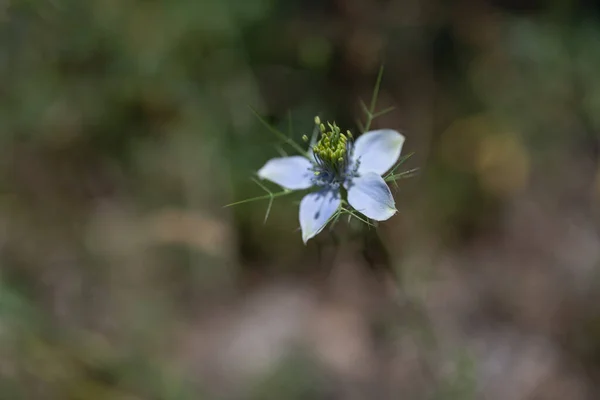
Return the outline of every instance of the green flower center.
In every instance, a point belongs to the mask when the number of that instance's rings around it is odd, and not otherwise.
[[[340,129],[335,123],[327,123],[328,129],[321,123],[317,116],[314,121],[319,125],[321,134],[320,139],[313,148],[313,150],[318,166],[330,173],[341,176],[345,173],[348,166],[348,157],[350,149],[349,143],[352,139],[352,135],[348,130],[346,134],[342,133]],[[320,171],[316,170],[315,175],[319,175]]]

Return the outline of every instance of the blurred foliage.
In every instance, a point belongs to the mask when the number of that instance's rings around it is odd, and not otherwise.
[[[511,202],[529,192],[541,193],[539,202],[597,212],[600,191],[598,163],[600,119],[600,28],[598,5],[583,1],[531,1],[445,2],[434,0],[308,0],[6,0],[0,3],[0,285],[0,397],[10,399],[173,399],[226,398],[237,384],[201,376],[217,361],[203,359],[196,368],[181,338],[186,333],[203,342],[203,333],[193,331],[194,320],[211,317],[221,305],[240,300],[255,282],[275,276],[312,276],[326,270],[331,242],[326,236],[303,248],[291,199],[275,201],[269,222],[263,226],[264,204],[246,205],[230,210],[222,205],[261,193],[249,179],[264,161],[277,154],[278,142],[251,113],[250,105],[274,125],[298,140],[312,129],[312,118],[318,114],[356,132],[360,98],[368,99],[380,64],[386,67],[379,107],[395,106],[395,110],[374,123],[406,132],[406,153],[416,151],[408,166],[422,168],[421,177],[402,182],[396,195],[401,214],[387,225],[389,264],[407,269],[422,248],[428,264],[437,257],[437,246],[458,250],[473,239],[502,229]],[[318,363],[303,355],[286,358],[254,382],[246,398],[335,398],[335,385]],[[600,338],[596,324],[570,324],[562,338],[572,338],[573,353],[591,376],[598,376],[598,353]],[[473,398],[476,363],[461,358],[448,381],[440,383],[440,399]],[[599,313],[588,300],[581,321],[597,321]]]
[[[256,385],[249,398],[265,400],[284,398],[292,400],[299,399],[326,399],[331,394],[328,394],[328,382],[325,371],[319,367],[317,363],[309,359],[303,354],[292,354],[286,357],[277,365],[276,365],[271,373],[267,373],[262,379],[258,379]]]

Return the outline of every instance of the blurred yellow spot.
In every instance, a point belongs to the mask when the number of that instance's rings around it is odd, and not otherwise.
[[[478,115],[453,122],[440,138],[440,155],[443,162],[454,169],[464,172],[473,172],[476,168],[476,160],[479,144],[484,136],[489,133],[491,122],[484,115]]]
[[[491,193],[498,195],[510,195],[524,188],[528,182],[530,171],[530,161],[528,153],[520,139],[516,134],[504,133],[502,134],[494,134],[484,137],[479,144],[479,148],[476,154],[476,166],[479,179],[482,186]]]
[[[449,166],[459,171],[476,174],[482,187],[490,193],[502,196],[512,194],[521,189],[527,184],[530,172],[530,162],[529,155],[518,135],[510,133],[502,133],[494,119],[487,115],[481,114],[453,122],[447,130],[441,136],[439,149],[442,161]]]

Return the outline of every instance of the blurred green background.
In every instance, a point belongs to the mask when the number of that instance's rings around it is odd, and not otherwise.
[[[0,399],[182,399],[600,399],[600,178],[598,166],[600,119],[600,8],[594,1],[491,0],[86,0],[3,0],[0,11]],[[277,156],[280,143],[255,117],[248,106],[297,140],[311,132],[315,114],[356,132],[361,99],[369,100],[380,65],[385,69],[377,108],[395,107],[372,125],[400,130],[407,138],[403,153],[415,153],[405,168],[421,168],[418,177],[400,181],[395,193],[399,214],[368,233],[366,240],[339,241],[326,231],[304,247],[298,230],[296,198],[276,199],[267,224],[262,224],[267,201],[223,209],[226,203],[263,194],[250,178],[268,159]]]

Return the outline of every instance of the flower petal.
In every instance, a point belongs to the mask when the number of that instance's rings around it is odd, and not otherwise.
[[[348,188],[348,201],[355,209],[369,218],[379,221],[387,220],[396,213],[395,202],[388,186],[382,177],[378,174],[373,172],[369,172],[352,180]]]
[[[321,190],[323,191],[308,194],[301,200],[299,211],[299,216],[302,233],[302,237],[305,244],[310,239],[320,233],[337,210],[341,202],[338,191],[328,190]]]
[[[395,130],[387,129],[371,131],[362,134],[355,142],[352,157],[352,162],[359,162],[358,173],[363,174],[369,172],[374,172],[381,175],[390,169],[397,161],[399,157],[405,140],[404,136]]]
[[[302,156],[292,156],[290,157],[275,158],[268,161],[258,172],[258,176],[262,179],[267,179],[281,186],[286,189],[294,190],[305,189],[312,186],[312,179],[314,175],[310,170],[312,166],[311,162],[306,158]]]

